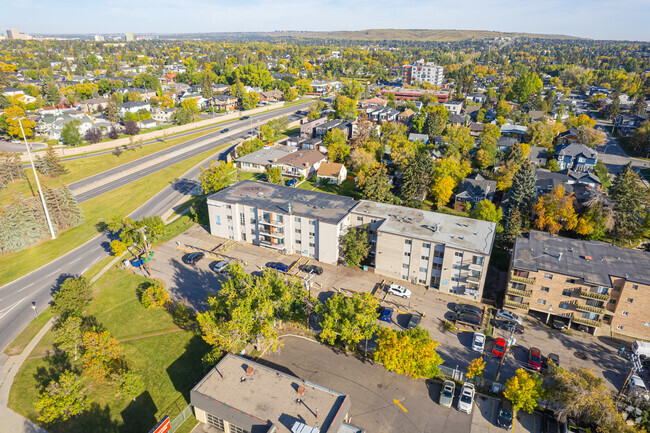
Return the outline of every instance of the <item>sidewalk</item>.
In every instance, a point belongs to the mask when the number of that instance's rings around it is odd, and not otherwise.
[[[21,433],[47,433],[45,430],[8,408],[9,393],[15,377],[19,369],[37,344],[47,331],[51,328],[54,323],[55,319],[51,318],[47,323],[38,333],[20,355],[8,357],[4,354],[0,355],[0,362],[3,362],[0,368],[0,419],[2,423],[0,430],[4,432]]]

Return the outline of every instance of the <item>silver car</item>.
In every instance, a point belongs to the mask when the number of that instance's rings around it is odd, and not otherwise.
[[[455,391],[455,382],[450,380],[446,380],[443,384],[439,400],[439,405],[450,408],[452,404]]]

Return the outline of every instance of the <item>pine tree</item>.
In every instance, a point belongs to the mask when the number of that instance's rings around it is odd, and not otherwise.
[[[56,107],[60,102],[61,98],[60,93],[58,86],[54,83],[50,81],[47,81],[44,87],[44,93],[48,103]]]
[[[38,156],[36,160],[36,167],[39,172],[47,176],[51,177],[55,177],[59,176],[68,172],[64,166],[61,162],[53,147],[49,145],[43,157]]]
[[[107,106],[107,115],[108,119],[112,122],[116,122],[120,120],[120,104],[117,95],[113,94],[109,99]]]
[[[201,94],[204,99],[208,99],[212,98],[213,95],[212,80],[210,76],[209,70],[207,70],[203,73],[202,77],[201,86]]]
[[[517,209],[521,217],[526,219],[530,217],[533,205],[535,201],[536,189],[536,182],[537,180],[534,167],[526,160],[522,166],[517,170],[513,178],[512,185],[509,193],[508,202],[506,210],[506,220],[511,215],[513,210]]]
[[[82,215],[82,210],[78,205],[74,196],[71,192],[64,184],[57,188],[46,188],[45,193],[46,201],[51,219],[59,232],[76,226],[82,223],[84,219]]]
[[[646,106],[645,95],[641,94],[637,97],[637,98],[632,108],[632,113],[639,115],[644,115],[646,112]]]
[[[648,201],[648,195],[647,191],[640,183],[640,178],[631,168],[631,162],[624,166],[614,179],[610,188],[610,196],[616,203],[616,213],[614,231],[614,238],[618,241],[630,241],[639,237],[643,227],[643,220],[646,216],[646,212],[642,206]]]
[[[618,117],[620,113],[620,99],[617,92],[613,96],[613,100],[611,104],[608,106],[607,111],[607,116],[609,119],[613,119]]]
[[[503,232],[501,239],[504,247],[508,248],[512,248],[514,244],[515,239],[521,235],[523,228],[523,221],[520,214],[519,210],[515,208],[511,213],[510,218],[506,227]]]
[[[5,189],[7,183],[9,183],[19,179],[25,179],[26,177],[25,173],[22,167],[22,163],[18,153],[9,153],[1,150],[0,155],[0,188]]]
[[[403,175],[402,180],[402,184],[400,192],[402,198],[411,204],[417,204],[422,202],[428,193],[432,182],[432,177],[434,169],[434,161],[425,151],[417,154],[412,158],[407,161],[402,169]]]

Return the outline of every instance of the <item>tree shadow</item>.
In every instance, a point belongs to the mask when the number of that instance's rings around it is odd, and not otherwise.
[[[69,273],[65,273],[59,275],[50,289],[50,295],[53,296],[59,291],[61,285],[69,278],[75,278],[79,275],[67,274]]]
[[[200,183],[198,180],[194,180],[182,178],[180,178],[173,181],[170,185],[173,190],[184,194],[188,194],[194,190],[196,190],[197,194],[191,194],[194,195],[202,194],[202,190],[200,188]]]
[[[119,428],[120,433],[141,432],[146,431],[157,423],[156,414],[158,410],[149,392],[150,391],[145,391],[136,398],[137,399],[131,401],[127,407],[120,413],[123,421]]]
[[[171,258],[166,265],[171,265],[173,273],[170,277],[162,276],[166,283],[166,288],[170,294],[170,297],[176,301],[180,301],[189,306],[198,312],[208,309],[207,297],[216,293],[219,291],[224,280],[223,276],[216,273],[210,269],[204,269],[196,265],[186,265],[176,258]]]
[[[34,378],[38,384],[41,390],[44,390],[50,382],[58,381],[61,375],[67,370],[79,373],[78,368],[73,368],[70,359],[66,353],[60,352],[44,358],[46,366],[37,368]]]
[[[120,433],[120,429],[117,421],[111,418],[110,408],[107,404],[102,408],[98,403],[91,403],[90,409],[83,413],[65,422],[48,425],[48,429],[54,433],[86,433],[90,432],[97,433]]]
[[[210,351],[211,347],[204,341],[200,335],[194,335],[185,346],[185,352],[165,369],[176,390],[181,393],[185,401],[189,403],[190,390],[203,378],[204,372],[201,360],[204,355]]]

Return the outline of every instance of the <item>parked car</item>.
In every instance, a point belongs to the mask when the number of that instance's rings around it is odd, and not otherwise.
[[[495,325],[492,325],[507,332],[512,332],[513,328],[515,334],[523,334],[524,332],[524,327],[513,322],[504,320],[502,321],[495,321]]]
[[[439,400],[439,405],[450,408],[452,404],[455,391],[455,382],[451,380],[446,380],[443,384]]]
[[[379,320],[390,323],[392,319],[393,309],[391,308],[385,307],[381,307],[379,314]]]
[[[388,293],[394,295],[399,296],[406,299],[411,297],[411,291],[407,289],[400,285],[395,284],[391,284],[388,289]]]
[[[506,350],[507,344],[506,340],[503,338],[497,338],[495,341],[492,353],[497,357],[499,358],[503,356]]]
[[[483,314],[483,309],[477,306],[468,304],[456,304],[454,310],[458,313],[468,313],[473,314],[478,316],[482,316]]]
[[[552,323],[552,326],[554,329],[561,330],[565,329],[567,325],[566,324],[563,320],[558,319],[554,319]]]
[[[186,264],[194,265],[195,264],[199,261],[205,257],[204,253],[200,252],[193,252],[195,253],[190,253],[185,255],[182,257],[182,261]]]
[[[266,267],[269,268],[277,270],[277,271],[285,273],[289,271],[290,267],[287,265],[283,263],[279,262],[271,262],[266,264]]]
[[[286,186],[292,187],[296,185],[298,180],[295,178],[291,178],[286,182]]]
[[[413,329],[417,327],[420,323],[422,318],[420,315],[416,314],[411,314],[407,325],[407,329]]]
[[[518,315],[513,312],[507,310],[499,309],[501,310],[497,310],[496,316],[501,319],[508,320],[515,322],[520,325],[522,324],[522,319]]]
[[[552,411],[548,411],[544,413],[542,423],[542,433],[567,433],[567,427],[566,423],[561,422],[557,421],[553,412]]]
[[[210,265],[210,267],[214,272],[219,273],[226,273],[227,269],[227,267],[232,263],[228,261],[213,261]]]
[[[531,347],[529,350],[528,363],[528,367],[536,370],[539,371],[541,370],[542,362],[542,357],[540,349],[539,349],[535,347]]]
[[[507,399],[502,399],[500,402],[500,406],[499,411],[497,417],[497,425],[507,430],[512,429],[513,423],[513,409],[511,401]]]
[[[475,391],[474,385],[468,382],[465,382],[461,389],[460,396],[457,407],[459,411],[471,414],[473,406]]]
[[[636,398],[642,398],[646,400],[650,400],[650,395],[646,386],[642,378],[637,375],[632,375],[629,380],[627,390],[628,394]]]
[[[485,336],[483,333],[479,332],[475,332],[473,335],[472,348],[472,350],[477,351],[475,352],[483,353],[485,346]]]
[[[553,364],[553,365],[557,367],[560,366],[560,360],[559,355],[558,355],[554,353],[549,353],[546,358],[544,364],[545,371],[546,370],[550,370],[549,362],[550,360]]]
[[[475,315],[467,313],[457,313],[453,315],[453,319],[454,321],[458,321],[469,324],[473,326],[481,326],[482,322],[482,320],[480,316]]]
[[[299,268],[300,270],[309,274],[314,273],[312,274],[321,275],[323,272],[323,268],[315,265],[301,265]]]

